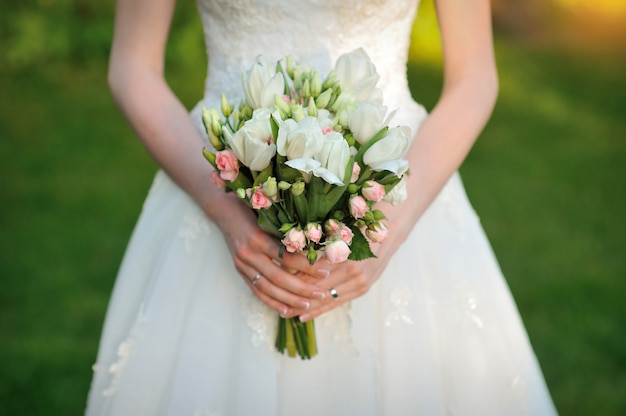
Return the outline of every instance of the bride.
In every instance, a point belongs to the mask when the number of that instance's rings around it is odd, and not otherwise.
[[[409,36],[419,0],[197,0],[210,60],[204,98],[190,115],[168,87],[163,74],[164,56],[175,0],[118,0],[108,80],[115,100],[149,152],[160,166],[122,263],[106,317],[86,412],[92,415],[550,415],[556,412],[513,300],[456,171],[490,116],[498,90],[488,0],[437,2],[445,62],[444,86],[439,102],[429,115],[412,99],[405,79]],[[375,248],[377,259],[333,265],[321,261],[310,267],[304,256],[287,254],[279,259],[279,244],[258,228],[254,214],[235,197],[213,186],[210,167],[200,151],[206,145],[199,109],[217,107],[222,92],[234,103],[242,97],[240,76],[260,53],[272,61],[289,54],[326,74],[339,55],[363,47],[377,67],[386,106],[398,110],[392,124],[411,126],[414,137],[408,157],[412,172],[406,183],[408,198],[400,207],[381,206],[388,218],[389,240]],[[316,321],[319,355],[309,362],[277,354],[272,346],[277,315]]]

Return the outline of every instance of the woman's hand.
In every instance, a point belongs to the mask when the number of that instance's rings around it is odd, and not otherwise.
[[[326,298],[320,301],[314,301],[308,310],[303,309],[295,310],[293,316],[299,316],[302,321],[311,320],[347,302],[366,294],[383,272],[389,261],[396,245],[390,241],[380,245],[375,243],[372,248],[377,257],[361,261],[353,261],[349,260],[335,265],[330,265],[332,270],[329,277],[317,282],[317,286],[325,290]],[[404,235],[397,235],[396,241],[404,240]],[[320,263],[325,263],[323,259]]]
[[[366,294],[378,278],[384,269],[384,263],[377,258],[360,261],[347,261],[338,265],[328,278],[318,284],[326,290],[327,298],[322,301],[313,303],[312,307],[307,310],[298,310],[294,311],[294,316],[300,316],[301,321],[306,321],[311,320],[347,302]]]
[[[308,311],[312,304],[317,304],[330,296],[324,286],[319,286],[330,273],[329,264],[322,262],[318,262],[311,266],[304,255],[286,253],[279,259],[279,242],[259,228],[253,212],[234,196],[224,217],[216,220],[224,235],[236,268],[256,296],[267,305],[278,312],[284,317],[296,316],[295,311]]]

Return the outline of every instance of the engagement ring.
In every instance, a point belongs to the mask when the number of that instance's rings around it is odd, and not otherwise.
[[[260,273],[257,273],[250,282],[255,286],[258,281],[259,280],[263,277]]]

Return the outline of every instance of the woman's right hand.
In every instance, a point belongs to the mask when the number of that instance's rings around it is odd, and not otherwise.
[[[329,265],[319,261],[311,266],[304,255],[284,252],[282,258],[279,255],[279,242],[259,228],[254,213],[232,194],[228,194],[230,200],[222,218],[216,218],[217,224],[222,231],[234,262],[235,267],[256,296],[267,305],[284,317],[295,317],[294,310],[307,310],[317,305],[326,298],[328,291],[316,285],[316,282],[327,277],[330,272]]]

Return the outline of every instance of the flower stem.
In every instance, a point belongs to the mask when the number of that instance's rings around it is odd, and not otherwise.
[[[292,325],[287,321],[285,326],[286,340],[286,346],[288,354],[292,358],[296,356],[297,346],[297,342],[294,333]],[[288,320],[291,321],[293,319]]]
[[[317,351],[316,338],[314,322],[313,320],[305,322],[305,324],[307,335],[308,342],[309,358],[311,358],[317,355]]]

